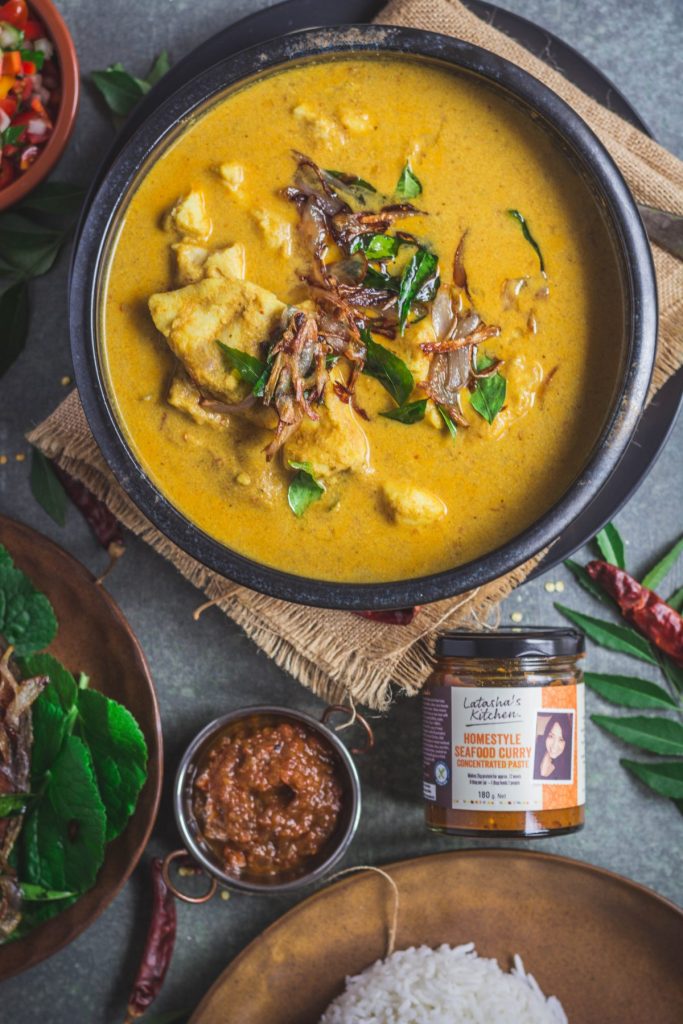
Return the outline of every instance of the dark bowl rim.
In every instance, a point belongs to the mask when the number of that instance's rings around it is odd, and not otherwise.
[[[424,604],[467,591],[509,573],[545,549],[594,498],[615,469],[633,435],[647,395],[655,358],[657,329],[657,293],[651,252],[636,204],[618,168],[591,128],[558,96],[525,71],[486,50],[454,38],[414,29],[362,24],[322,29],[306,29],[241,51],[207,69],[161,104],[127,141],[102,180],[81,222],[70,273],[69,318],[73,361],[79,393],[88,422],[110,468],[128,496],[165,536],[201,563],[240,584],[273,597],[302,604],[351,610],[387,609]],[[97,352],[96,330],[98,275],[105,239],[129,185],[148,156],[176,126],[217,93],[241,81],[299,60],[355,53],[385,53],[454,67],[483,78],[542,117],[581,166],[581,172],[604,203],[618,250],[617,257],[623,278],[627,358],[612,410],[584,468],[559,501],[522,532],[503,545],[461,566],[425,576],[380,583],[342,583],[299,576],[258,563],[215,541],[176,510],[149,479],[131,451],[109,401]]]
[[[197,733],[186,748],[177,768],[173,786],[173,804],[176,823],[183,841],[192,857],[198,861],[209,875],[215,878],[221,885],[237,892],[266,896],[292,892],[313,884],[327,876],[344,855],[354,838],[360,821],[362,806],[361,784],[355,763],[350,753],[334,731],[323,721],[305,712],[281,705],[260,704],[243,706],[212,720]],[[286,882],[261,884],[234,877],[219,869],[198,843],[187,819],[184,806],[186,777],[195,764],[195,759],[210,738],[220,732],[225,726],[255,716],[272,717],[294,720],[303,724],[316,733],[334,750],[344,771],[351,801],[346,825],[323,861],[310,871]]]

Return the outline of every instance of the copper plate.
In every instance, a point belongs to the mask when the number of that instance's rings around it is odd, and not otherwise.
[[[573,860],[542,853],[504,849],[474,849],[423,857],[391,865],[388,869],[398,884],[401,902],[396,948],[424,943],[434,947],[445,942],[455,945],[474,940],[480,955],[496,958],[507,970],[513,953],[520,952],[527,970],[534,974],[546,995],[555,994],[563,1004],[571,1024],[680,1024],[683,1019],[683,982],[680,957],[683,946],[683,911],[653,892],[615,874]],[[310,897],[278,920],[250,945],[224,971],[191,1018],[191,1024],[315,1024],[328,1003],[342,990],[345,975],[357,973],[384,955],[387,921],[391,900],[388,884],[378,875],[367,873],[350,876]]]
[[[157,814],[162,778],[162,749],[161,726],[155,691],[143,653],[126,620],[104,587],[97,585],[92,574],[70,555],[46,538],[24,525],[0,516],[0,541],[9,551],[15,563],[52,602],[59,622],[59,632],[49,650],[74,672],[83,671],[90,676],[92,686],[126,706],[136,718],[144,734],[149,750],[148,776],[136,809],[124,832],[108,846],[105,861],[95,886],[64,913],[38,927],[22,940],[0,946],[0,981],[33,966],[65,946],[90,925],[115,897],[130,876],[148,840]]]

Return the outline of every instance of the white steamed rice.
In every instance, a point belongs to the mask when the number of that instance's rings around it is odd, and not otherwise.
[[[558,999],[553,996],[546,999],[532,975],[526,973],[521,958],[515,954],[513,968],[509,974],[501,970],[496,960],[478,957],[473,942],[453,948],[445,944],[434,950],[426,946],[396,952],[384,960],[379,960],[360,974],[346,979],[346,989],[325,1011],[319,1024],[567,1024],[567,1018]]]

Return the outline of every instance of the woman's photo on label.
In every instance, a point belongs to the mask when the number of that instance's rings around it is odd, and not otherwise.
[[[534,780],[550,783],[572,781],[573,751],[573,733],[574,715],[572,711],[556,712],[550,710],[537,713],[536,728],[536,741],[534,757]]]

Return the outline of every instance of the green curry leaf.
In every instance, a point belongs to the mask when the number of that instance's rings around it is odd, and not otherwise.
[[[628,743],[651,752],[664,755],[683,756],[683,724],[671,718],[642,716],[629,716],[620,718],[612,716],[593,714],[590,718],[602,728]]]
[[[577,625],[595,642],[602,646],[637,658],[648,663],[657,665],[658,663],[647,640],[631,628],[614,624],[606,620],[601,620],[573,610],[557,602],[554,606],[558,611]]]
[[[631,708],[650,709],[677,708],[678,704],[664,689],[653,682],[635,677],[584,672],[584,680],[587,685],[605,699],[615,704]]]
[[[379,381],[394,399],[399,406],[404,405],[414,388],[414,380],[411,372],[403,360],[390,350],[374,341],[368,329],[362,329],[361,334],[367,350],[367,355],[363,373]]]
[[[219,340],[216,341],[230,369],[237,370],[242,380],[250,384],[255,391],[267,370],[267,363],[238,349],[228,346]]]
[[[289,460],[290,468],[297,470],[296,474],[289,486],[288,493],[288,504],[295,515],[300,518],[310,505],[321,498],[326,489],[314,478],[311,464],[307,462],[300,462]]]
[[[623,570],[626,568],[624,543],[617,528],[610,522],[605,525],[598,533],[595,538],[597,546],[605,561]]]
[[[470,395],[470,404],[490,425],[504,404],[506,396],[506,379],[497,371],[490,376],[477,379],[475,391]],[[486,356],[478,356],[477,361],[477,370],[484,370],[491,366],[494,362],[493,358]]]
[[[90,78],[103,97],[111,112],[120,117],[127,116],[140,100],[150,90],[150,85],[145,81],[130,74],[119,64],[114,64],[103,70],[92,71]]]
[[[412,170],[408,161],[403,168],[396,187],[396,194],[402,198],[407,199],[411,199],[420,195],[423,191],[421,183]]]
[[[532,247],[538,256],[541,274],[545,272],[545,268],[544,259],[539,245],[531,233],[525,217],[517,209],[508,209],[508,214],[520,224],[523,235],[526,240]]]
[[[454,440],[457,435],[457,426],[450,414],[445,408],[437,404],[437,409],[448,430],[449,433]]]
[[[149,86],[155,85],[170,69],[170,61],[168,52],[163,49],[155,59],[146,77],[146,81]]]
[[[397,311],[402,334],[404,333],[410,308],[414,300],[427,301],[435,293],[439,283],[438,272],[438,257],[427,249],[421,248],[412,255],[404,270],[400,281]]]
[[[426,410],[427,399],[422,399],[407,403],[389,411],[380,413],[381,416],[406,424],[413,424],[420,421],[424,418]]]
[[[621,764],[657,793],[663,796],[678,800],[683,799],[683,760],[656,762],[638,762],[627,759],[621,759]]]
[[[656,565],[646,574],[642,581],[642,585],[650,589],[655,590],[672,569],[683,552],[683,537],[681,537]]]

